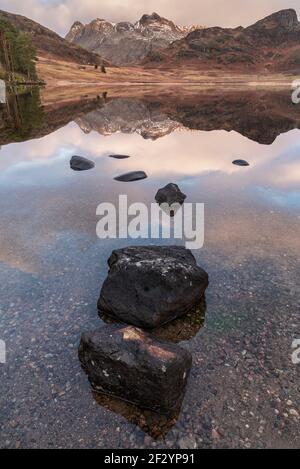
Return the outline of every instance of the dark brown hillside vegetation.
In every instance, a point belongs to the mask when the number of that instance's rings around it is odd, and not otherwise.
[[[213,90],[192,96],[178,97],[174,99],[170,98],[161,103],[159,110],[173,120],[179,122],[186,128],[193,130],[211,131],[218,130],[235,131],[258,143],[268,145],[272,144],[279,135],[300,127],[300,117],[299,108],[291,102],[290,90],[282,91],[262,91],[252,90],[238,91]]]
[[[260,72],[271,71],[295,73],[300,73],[300,25],[295,10],[287,9],[273,14],[246,28],[229,29],[216,27],[196,30],[190,33],[184,38],[172,43],[168,48],[148,54],[144,64],[150,67],[157,66],[174,66],[183,65],[201,70],[212,69],[241,71],[246,72],[246,70]]]
[[[52,31],[29,19],[23,16],[13,14],[0,10],[0,18],[7,20],[19,31],[29,34],[35,47],[37,48],[38,54],[45,56],[50,56],[58,58],[62,58],[65,60],[83,64],[95,63],[99,59],[99,55],[87,51],[79,46],[70,43]],[[108,62],[103,61],[107,66]]]

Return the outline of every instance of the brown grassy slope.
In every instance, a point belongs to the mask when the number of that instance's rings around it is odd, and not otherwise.
[[[293,80],[293,76],[280,74],[267,74],[257,75],[257,74],[213,72],[196,70],[192,68],[180,69],[176,68],[154,69],[145,69],[142,67],[125,67],[119,68],[111,67],[107,67],[105,74],[91,66],[86,66],[83,71],[78,64],[69,62],[62,60],[55,60],[50,57],[39,57],[38,68],[38,75],[47,82],[48,87],[87,86],[115,86],[152,85],[159,86],[184,85],[188,86],[199,85],[208,87],[223,86],[227,84],[233,86],[247,85],[256,86],[290,86]]]

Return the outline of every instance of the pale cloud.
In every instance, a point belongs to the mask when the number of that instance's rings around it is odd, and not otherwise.
[[[117,133],[107,137],[93,131],[88,134],[83,133],[76,123],[72,123],[42,138],[18,144],[5,146],[1,149],[0,168],[0,188],[5,185],[12,186],[12,180],[19,174],[18,184],[40,184],[40,180],[31,170],[58,164],[57,171],[52,174],[52,178],[47,174],[47,181],[42,184],[57,185],[59,180],[70,173],[68,159],[74,154],[83,155],[101,164],[101,173],[111,179],[114,175],[137,170],[137,166],[142,169],[152,178],[179,178],[188,179],[209,174],[229,175],[236,184],[268,187],[273,189],[298,190],[300,182],[299,141],[299,130],[293,130],[279,136],[272,145],[262,145],[243,136],[234,131],[228,132],[219,130],[208,132],[183,130],[174,132],[155,141],[144,139],[136,133],[130,134]],[[250,167],[245,171],[231,163],[238,156],[250,162]],[[133,156],[126,160],[115,160],[112,168],[108,154],[127,154]],[[60,159],[67,160],[67,164],[58,163]],[[26,173],[30,180],[26,179]]]
[[[135,23],[144,13],[151,13],[155,11],[161,15],[173,20],[178,24],[187,25],[196,23],[211,26],[218,26],[233,27],[241,25],[246,26],[278,10],[288,8],[294,8],[300,17],[300,7],[299,0],[264,0],[185,0],[149,0],[145,1],[129,0],[124,1],[116,0],[30,0],[24,2],[18,0],[0,0],[0,9],[24,15],[64,35],[75,20],[79,20],[85,23],[97,17],[104,18],[114,22],[128,20]]]

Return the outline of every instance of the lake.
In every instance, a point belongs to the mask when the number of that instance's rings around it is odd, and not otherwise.
[[[300,196],[300,107],[292,104],[289,90],[236,89],[218,90],[132,88],[124,91],[116,89],[69,93],[57,97],[43,89],[41,99],[36,91],[9,97],[9,109],[1,107],[0,140],[0,339],[6,344],[6,364],[0,364],[1,382],[0,412],[1,416],[0,445],[9,448],[237,448],[300,447],[299,364],[292,363],[293,341],[300,338],[299,306]],[[205,203],[205,238],[203,247],[193,252],[199,265],[209,273],[210,283],[200,310],[165,326],[157,334],[193,352],[193,366],[180,413],[171,419],[145,411],[124,402],[94,393],[79,363],[77,350],[82,332],[101,327],[107,319],[98,317],[97,302],[102,284],[107,274],[107,260],[112,250],[126,245],[183,243],[170,239],[99,239],[96,234],[97,206],[102,202],[117,203],[120,194],[127,195],[129,203],[142,202],[150,206],[158,189],[171,182],[176,183],[187,196],[187,202]],[[95,161],[95,168],[85,172],[71,171],[69,162],[72,155],[80,155]],[[146,171],[147,179],[128,183],[116,181],[115,177],[130,171]],[[246,167],[232,165],[234,159],[244,159],[250,164]],[[121,160],[110,158],[111,154],[126,154],[131,158]]]

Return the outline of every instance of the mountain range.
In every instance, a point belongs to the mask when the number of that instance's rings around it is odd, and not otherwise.
[[[175,66],[179,64],[196,67],[201,70],[206,69],[237,69],[261,71],[283,71],[296,72],[300,70],[300,25],[296,12],[292,9],[286,9],[273,14],[246,28],[241,27],[230,29],[216,27],[193,31],[183,38],[172,43],[163,50],[150,52],[144,62],[149,66]]]
[[[200,26],[182,27],[156,13],[144,15],[135,24],[128,22],[112,23],[103,19],[97,19],[86,25],[76,21],[64,39],[47,28],[25,17],[0,10],[0,17],[9,21],[17,30],[29,34],[38,51],[38,57],[76,63],[77,69],[84,64],[93,66],[100,62],[106,65],[128,68],[128,77],[136,77],[143,69],[165,74],[169,70],[173,70],[178,79],[185,70],[194,70],[196,77],[198,72],[218,71],[239,74],[254,73],[258,74],[271,73],[287,73],[295,75],[300,74],[300,24],[294,9],[286,9],[275,13],[247,27],[228,28],[214,27],[207,28]],[[139,71],[129,69],[133,67],[139,66]],[[109,79],[113,81],[113,71]],[[87,75],[92,76],[89,68]],[[59,64],[57,71],[61,69]]]
[[[97,19],[86,25],[76,21],[65,38],[70,42],[79,45],[91,52],[95,52],[116,65],[132,65],[141,64],[146,67],[156,68],[161,67],[175,67],[182,65],[201,70],[224,70],[266,72],[300,72],[300,24],[294,9],[286,9],[275,13],[263,19],[248,27],[227,28],[215,27],[206,28],[197,26],[181,27],[155,13],[151,15],[143,15],[141,19],[134,24],[127,22],[114,24],[102,19]]]
[[[89,51],[97,53],[114,64],[117,65],[130,65],[138,63],[148,55],[166,47],[175,41],[183,38],[189,33],[197,29],[201,28],[201,26],[184,27],[175,25],[172,21],[162,17],[155,12],[150,15],[144,14],[138,22],[134,23],[126,22],[112,23],[104,19],[96,19],[85,25],[78,21],[75,22],[66,36],[66,40],[70,42],[81,46]]]

